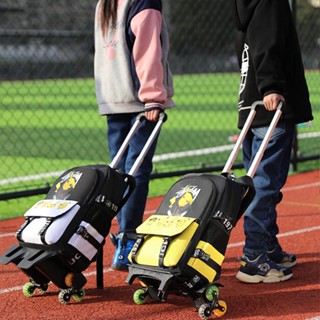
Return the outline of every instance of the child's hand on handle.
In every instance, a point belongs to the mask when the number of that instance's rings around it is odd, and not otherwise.
[[[163,106],[160,104],[152,104],[148,105],[145,105],[145,110],[144,114],[146,119],[149,121],[157,122],[159,119],[159,115],[163,110]]]
[[[278,106],[280,101],[283,101],[281,102],[285,103],[285,100],[283,96],[279,94],[275,93],[270,93],[272,94],[266,95],[263,99],[264,105],[267,110],[270,111],[274,111],[276,110]]]
[[[160,109],[152,109],[154,110],[150,110],[145,112],[145,116],[148,121],[152,121],[154,122],[158,121],[159,115],[161,111]]]

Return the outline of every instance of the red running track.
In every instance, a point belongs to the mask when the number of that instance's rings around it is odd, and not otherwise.
[[[231,236],[222,269],[222,275],[219,281],[224,286],[220,290],[220,297],[227,302],[227,313],[220,319],[289,320],[320,320],[320,196],[319,170],[290,176],[283,191],[284,197],[278,209],[279,214],[280,240],[284,250],[297,254],[298,264],[294,268],[294,278],[282,283],[272,284],[245,284],[240,282],[235,278],[239,265],[237,259],[241,254],[244,237],[241,219]],[[108,238],[104,250],[104,290],[96,289],[95,264],[91,265],[85,273],[89,282],[85,285],[86,297],[80,302],[70,301],[69,305],[61,305],[58,300],[58,289],[51,284],[46,294],[37,294],[30,298],[25,297],[21,291],[22,285],[28,281],[27,277],[12,264],[4,266],[0,264],[0,318],[8,320],[14,319],[87,320],[147,320],[200,319],[190,298],[170,294],[166,302],[149,301],[143,305],[137,305],[133,302],[132,297],[135,290],[140,287],[140,283],[135,283],[131,286],[125,283],[126,273],[111,270],[110,266],[114,248]],[[14,233],[22,223],[23,218],[0,221],[0,254],[16,242]],[[161,198],[149,199],[146,210],[146,216],[154,211],[159,205]],[[117,232],[116,221],[113,221],[111,232]]]

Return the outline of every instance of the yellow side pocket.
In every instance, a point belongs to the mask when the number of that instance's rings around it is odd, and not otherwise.
[[[210,257],[210,259],[208,263],[204,261],[199,258],[195,258],[193,257],[189,259],[188,264],[191,267],[196,270],[206,278],[209,282],[213,282],[217,274],[217,268],[214,268],[216,265],[221,266],[224,259],[224,255],[222,254],[217,250],[209,243],[203,241],[199,241],[198,246],[197,244],[196,250],[198,249],[199,250]],[[210,261],[214,261],[211,264]]]

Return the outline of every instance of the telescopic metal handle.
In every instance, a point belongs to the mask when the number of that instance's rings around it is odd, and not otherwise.
[[[252,104],[250,112],[247,118],[238,138],[227,161],[224,167],[222,172],[225,173],[229,173],[235,162],[244,140],[245,136],[246,136],[249,129],[256,114],[256,107],[259,105],[263,105],[263,101],[257,101]]]
[[[234,164],[242,145],[244,140],[256,114],[256,109],[258,105],[264,106],[263,101],[257,101],[252,104],[250,112],[242,129],[233,149],[223,169],[222,173],[229,173]],[[253,161],[248,171],[247,175],[252,178],[254,175],[261,160],[265,150],[270,140],[274,130],[280,118],[282,113],[281,109],[282,109],[283,102],[280,102],[277,107],[275,114],[261,145],[260,148],[255,156]]]
[[[118,165],[120,161],[128,146],[131,139],[136,132],[140,124],[143,119],[144,115],[143,111],[142,113],[137,114],[136,120],[134,124],[129,132],[121,146],[116,155],[113,159],[110,165],[111,168],[116,168]]]
[[[162,125],[167,119],[167,115],[163,112],[159,113],[159,118],[157,123],[147,141],[144,147],[136,160],[133,165],[130,171],[129,170],[129,175],[135,176],[139,168],[142,163],[144,158],[149,150],[152,144],[156,138],[160,130]]]
[[[264,138],[260,147],[256,155],[255,156],[253,161],[248,171],[247,175],[252,178],[253,178],[259,165],[264,154],[266,148],[270,140],[279,120],[281,116],[282,112],[282,108],[283,102],[280,102],[275,113],[271,123]]]

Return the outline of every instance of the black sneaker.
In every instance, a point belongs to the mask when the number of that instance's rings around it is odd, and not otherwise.
[[[241,257],[240,263],[241,265],[236,277],[240,281],[248,283],[261,283],[259,282],[268,283],[274,283],[290,279],[293,275],[292,270],[289,268],[282,267],[278,265],[272,261],[265,255],[259,255],[255,260],[250,260],[245,256]]]
[[[281,247],[276,247],[274,250],[270,251],[267,252],[268,256],[268,258],[280,266],[288,268],[290,268],[296,265],[297,263],[296,255],[288,253],[282,250]]]

